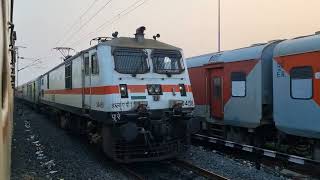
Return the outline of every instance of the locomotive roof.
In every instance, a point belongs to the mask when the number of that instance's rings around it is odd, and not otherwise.
[[[188,58],[187,59],[187,64],[188,68],[197,67],[206,64],[214,62],[234,62],[239,61],[256,59],[260,59],[264,49],[271,44],[280,41],[274,41],[270,43],[259,44],[250,46],[251,47],[246,47],[233,50],[229,50],[217,53],[211,53],[199,56]]]
[[[76,58],[80,56],[85,52],[90,51],[88,50],[94,49],[101,45],[105,45],[113,47],[122,47],[133,48],[150,49],[154,49],[173,50],[181,50],[180,48],[161,42],[156,40],[150,39],[145,39],[141,42],[139,42],[134,38],[124,37],[120,37],[118,38],[114,38],[111,40],[105,41],[89,48],[81,51],[73,56],[69,58],[60,64],[56,66],[47,72],[37,78],[41,78],[41,76],[45,75],[56,69],[61,66],[67,62],[69,62]]]
[[[310,52],[320,51],[320,34],[315,34],[313,35],[301,37],[296,38],[284,41],[278,44],[274,52],[274,57],[278,57],[282,56],[298,54]]]
[[[156,40],[150,39],[145,39],[141,42],[139,42],[134,38],[122,37],[118,37],[120,38],[115,38],[111,40],[103,42],[102,44],[105,44],[109,46],[116,47],[121,47],[136,48],[155,49],[175,50],[181,50],[180,48],[164,43]]]

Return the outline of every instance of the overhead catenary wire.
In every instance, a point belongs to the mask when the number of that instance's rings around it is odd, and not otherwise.
[[[76,20],[77,21],[73,21],[75,22],[69,26],[68,27],[64,34],[63,33],[63,37],[56,42],[56,46],[57,45],[63,40],[64,40],[64,37],[68,35],[69,35],[69,34],[74,28],[78,23],[81,23],[81,19],[90,11],[99,0],[94,0],[86,10],[82,13],[81,14]]]
[[[76,45],[83,40],[84,40],[84,38],[88,37],[93,34],[99,32],[103,30],[103,28],[108,27],[105,25],[111,25],[122,17],[128,14],[136,9],[148,1],[149,0],[139,0],[129,6],[125,9],[113,17],[109,20],[105,22],[96,29],[96,30],[91,32],[80,38],[80,39],[75,42],[71,44],[71,48],[72,47]],[[140,4],[138,6],[135,5]],[[141,4],[138,3],[142,2]],[[131,9],[133,7],[135,8]],[[137,6],[135,7],[133,6]],[[128,11],[129,10],[131,11]],[[126,12],[127,11],[129,12]]]
[[[73,33],[64,41],[63,41],[62,45],[64,45],[70,40],[78,33],[82,30],[83,26],[84,27],[92,21],[93,19],[94,18],[103,10],[114,0],[109,0],[97,11],[86,21],[81,25],[79,29]]]
[[[127,15],[135,10],[150,0],[138,0],[119,13],[108,21],[104,22],[103,24],[98,27],[98,31],[94,31],[89,33],[85,36],[78,40],[77,42],[73,43],[71,47],[79,42],[80,42],[85,38],[90,35],[94,33],[102,31],[105,27],[108,27],[105,25],[111,25],[118,20],[122,19],[120,18]],[[52,54],[51,56],[53,56]]]
[[[39,60],[41,59],[37,59],[35,60],[29,64],[20,69],[17,70],[20,71],[32,66],[37,65],[42,63],[43,62]]]
[[[110,26],[111,25],[117,21],[121,19],[121,17],[125,16],[132,12],[150,0],[139,0],[129,6],[125,9],[113,17],[109,20],[105,22],[98,27],[97,26],[96,30],[89,33],[79,39],[70,45],[70,47],[77,46],[78,46],[81,41],[93,34],[101,31],[106,27]]]

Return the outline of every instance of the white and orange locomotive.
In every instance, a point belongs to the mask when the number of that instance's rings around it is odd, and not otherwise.
[[[100,40],[98,44],[67,59],[62,63],[40,77],[17,88],[17,96],[41,108],[45,107],[52,110],[58,114],[59,123],[62,128],[71,128],[85,130],[94,142],[101,142],[104,152],[113,159],[120,162],[155,161],[174,157],[184,150],[184,144],[189,142],[190,135],[198,129],[199,125],[192,115],[192,111],[194,107],[194,102],[188,73],[181,49],[158,41],[154,39],[144,39],[144,27],[139,27],[134,38],[118,37],[116,32],[113,38]]]

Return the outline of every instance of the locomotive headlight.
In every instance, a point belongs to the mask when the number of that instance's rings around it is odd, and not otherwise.
[[[179,84],[179,88],[181,96],[186,96],[186,88],[184,84]]]
[[[155,89],[155,93],[159,94],[161,91],[161,90],[160,86],[156,86]]]
[[[154,90],[153,86],[148,86],[148,92],[149,94],[153,94],[155,90]]]
[[[121,84],[119,85],[120,89],[120,92],[121,98],[128,98],[128,92],[127,85],[125,84]]]
[[[148,86],[147,84],[148,94],[151,95],[162,95],[162,91],[161,86],[160,84],[149,84]]]

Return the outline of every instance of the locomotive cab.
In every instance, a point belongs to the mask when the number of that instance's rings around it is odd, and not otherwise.
[[[110,58],[106,58],[105,65],[113,68],[105,74],[106,85],[110,83],[118,86],[119,92],[111,97],[107,97],[105,102],[109,105],[110,117],[105,123],[103,130],[103,143],[104,151],[110,156],[121,161],[129,162],[134,161],[157,160],[174,157],[184,149],[184,144],[188,142],[191,134],[197,131],[197,122],[192,116],[192,111],[194,107],[194,103],[188,74],[185,68],[185,63],[181,49],[150,39],[144,39],[143,32],[137,32],[136,38],[117,38],[103,43],[101,48],[106,48]],[[110,149],[110,144],[115,144],[114,149]]]

